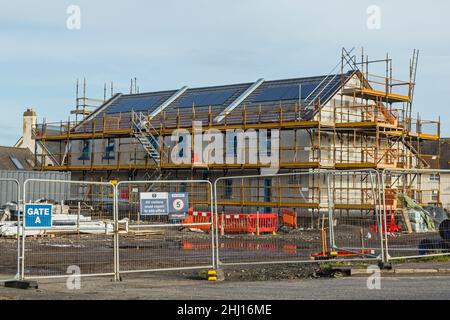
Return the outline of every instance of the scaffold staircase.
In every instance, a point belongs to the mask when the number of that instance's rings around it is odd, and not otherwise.
[[[160,170],[156,170],[151,172],[151,174],[148,172],[145,173],[144,177],[146,181],[152,181],[169,180],[169,179],[172,174],[171,172],[164,172]],[[159,184],[154,183],[150,183],[146,189],[146,192],[155,192],[155,190],[154,186]]]
[[[154,160],[158,164],[160,164],[161,158],[160,149],[161,151],[161,146],[158,140],[158,132],[151,124],[147,119],[147,118],[142,112],[138,113],[132,110],[133,135],[141,144],[146,151],[149,157]]]

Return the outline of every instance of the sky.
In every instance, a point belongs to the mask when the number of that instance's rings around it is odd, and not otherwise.
[[[87,78],[87,96],[103,98],[103,83],[114,81],[115,92],[129,93],[130,78],[137,78],[140,92],[181,88],[184,84],[190,87],[249,82],[262,78],[268,80],[328,74],[340,60],[341,48],[362,48],[373,59],[383,59],[387,52],[394,61],[394,78],[407,79],[409,62],[414,47],[420,50],[420,54],[413,112],[421,114],[421,118],[432,120],[442,118],[442,136],[450,136],[450,111],[446,97],[449,89],[450,61],[450,2],[446,0],[422,1],[348,0],[344,1],[258,0],[168,0],[86,1],[44,0],[38,1],[0,0],[0,145],[13,145],[21,135],[23,111],[30,106],[36,110],[40,121],[55,122],[68,119],[75,102],[75,86],[77,79]],[[79,29],[68,28],[67,23],[73,21],[73,11],[68,11],[73,4],[80,9]],[[379,15],[367,9],[374,5],[379,9]]]

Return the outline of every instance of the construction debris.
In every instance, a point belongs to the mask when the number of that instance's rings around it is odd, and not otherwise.
[[[17,213],[18,207],[17,203],[11,202],[9,202],[5,204],[7,205],[1,207],[0,210],[0,223],[2,223],[6,221],[10,221],[15,219],[17,217]]]
[[[70,207],[67,205],[61,204],[53,200],[42,198],[44,199],[39,199],[33,202],[35,203],[39,203],[52,204],[53,206],[53,214],[58,215],[62,214],[65,215],[69,214],[70,210]]]
[[[429,214],[435,223],[437,225],[450,218],[449,214],[447,210],[443,208],[435,206],[427,206],[423,207],[424,210],[429,213]]]
[[[1,209],[0,214],[0,223],[11,220],[11,213],[8,207]]]
[[[403,194],[399,194],[398,197],[401,202],[406,209],[410,223],[411,223],[411,227],[414,232],[430,232],[436,230],[435,224],[432,217],[430,213],[425,210],[419,205],[411,198]]]
[[[106,221],[93,221],[91,217],[86,217],[82,215],[60,214],[55,214],[53,217],[53,228],[50,230],[32,230],[30,229],[26,230],[26,236],[31,236],[49,234],[72,234],[76,233],[83,234],[94,234],[113,233],[113,223]],[[0,236],[7,237],[17,237],[18,231],[17,222],[13,221],[9,221],[0,223]]]

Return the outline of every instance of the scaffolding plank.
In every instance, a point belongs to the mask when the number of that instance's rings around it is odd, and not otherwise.
[[[376,100],[380,99],[384,102],[388,103],[397,102],[410,102],[410,97],[408,96],[397,94],[384,92],[384,91],[375,90],[367,88],[349,88],[343,90],[343,94],[349,96],[355,96],[361,98],[366,98]]]

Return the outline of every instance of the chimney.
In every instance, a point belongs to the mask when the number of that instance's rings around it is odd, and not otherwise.
[[[32,108],[28,108],[23,114],[23,138],[21,146],[23,148],[28,148],[33,154],[35,151],[35,141],[32,137],[32,131],[33,127],[37,124],[37,118],[36,113]]]

